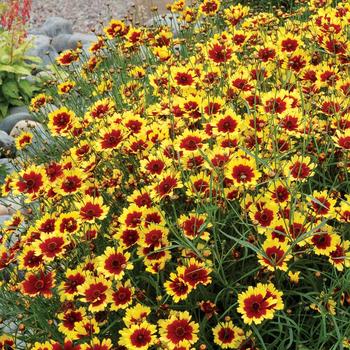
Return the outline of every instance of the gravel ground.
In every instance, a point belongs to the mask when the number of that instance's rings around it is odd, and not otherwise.
[[[90,32],[92,28],[99,30],[101,27],[101,22],[105,23],[111,18],[122,18],[128,14],[132,14],[133,18],[138,21],[143,22],[150,18],[151,14],[150,10],[151,6],[158,6],[160,14],[165,11],[165,5],[172,0],[33,0],[32,12],[30,24],[31,28],[37,28],[44,22],[47,17],[52,16],[58,16],[63,17],[72,21],[74,31],[81,32]]]

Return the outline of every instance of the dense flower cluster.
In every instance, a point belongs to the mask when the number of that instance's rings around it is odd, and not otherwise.
[[[2,189],[3,193],[23,196],[30,209],[26,216],[17,212],[3,229],[0,265],[8,280],[3,287],[6,295],[14,295],[24,305],[28,323],[22,337],[38,332],[30,349],[43,350],[177,349],[289,349],[304,345],[303,349],[339,349],[350,345],[349,307],[350,223],[349,169],[350,165],[350,86],[349,63],[350,5],[346,2],[332,5],[330,1],[312,0],[292,13],[256,13],[244,5],[228,5],[217,0],[202,0],[198,8],[186,6],[185,1],[178,0],[170,6],[177,20],[175,36],[170,28],[161,24],[152,28],[137,27],[112,19],[86,56],[80,49],[63,51],[57,59],[61,79],[50,86],[48,92],[33,99],[30,109],[47,124],[55,144],[34,161],[23,161],[21,170],[8,176]],[[25,132],[17,138],[17,148],[24,152],[31,145],[33,134]],[[46,308],[40,319],[33,316]]]

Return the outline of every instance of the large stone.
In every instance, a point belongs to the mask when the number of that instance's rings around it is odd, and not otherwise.
[[[30,56],[38,57],[42,60],[41,64],[45,66],[54,63],[56,58],[58,55],[57,51],[55,49],[52,45],[43,43],[45,44],[40,44],[29,49],[27,53]]]
[[[18,137],[21,133],[25,131],[28,132],[33,132],[33,130],[38,128],[41,127],[41,123],[35,121],[29,120],[21,120],[14,126],[10,133],[10,136],[14,138]]]
[[[11,219],[11,215],[1,215],[0,218],[0,228],[2,228],[3,227],[5,222]]]
[[[11,114],[9,115],[0,122],[0,130],[4,131],[8,134],[10,133],[13,128],[19,121],[24,120],[35,120],[35,117],[33,116],[28,112],[21,112],[19,113]]]
[[[21,113],[25,113],[29,114],[29,111],[27,106],[12,106],[14,107],[10,107],[9,110],[8,115],[13,114]]]
[[[70,21],[60,17],[49,17],[40,29],[39,28],[40,32],[52,38],[57,36],[61,34],[71,34],[73,33],[72,24]]]
[[[0,216],[6,215],[10,215],[9,208],[6,206],[2,204],[0,204]]]
[[[4,166],[7,174],[10,174],[16,170],[11,160],[12,159],[7,158],[4,158],[0,159],[0,167]]]
[[[71,35],[69,34],[61,34],[57,36],[52,39],[52,46],[59,52],[61,52],[68,49],[76,49],[78,46],[79,41],[83,46],[89,45],[93,42],[97,40],[97,36],[90,34],[79,33],[75,33]]]
[[[0,131],[0,154],[1,158],[14,157],[16,153],[16,150],[14,138],[9,135],[5,132],[1,130]]]
[[[9,197],[0,198],[0,208],[6,209],[6,215],[11,215],[17,212],[17,211],[21,211],[24,214],[28,213],[26,212],[28,211],[24,208],[22,198],[18,197],[9,196]],[[0,215],[4,215],[5,214],[0,214]]]
[[[29,34],[27,38],[27,39],[32,45],[34,47],[45,45],[50,45],[51,41],[51,38],[46,35],[40,34],[35,34],[37,35],[31,34]]]

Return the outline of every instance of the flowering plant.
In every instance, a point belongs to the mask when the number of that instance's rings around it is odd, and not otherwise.
[[[0,10],[0,35],[0,82],[1,86],[0,93],[0,117],[6,116],[9,106],[19,106],[28,103],[34,92],[36,87],[23,78],[31,74],[32,68],[32,64],[40,62],[38,58],[28,56],[26,53],[31,46],[30,42],[25,40],[26,34],[26,24],[29,18],[29,14],[32,1],[26,0],[21,1],[17,0],[12,0]]]
[[[86,54],[79,49],[63,51],[57,59],[59,74],[44,93],[32,99],[30,108],[47,126],[52,137],[40,145],[32,143],[34,134],[22,133],[16,140],[21,153],[20,169],[7,177],[2,188],[3,194],[17,196],[26,202],[26,213],[17,212],[5,223],[0,250],[1,273],[4,279],[0,301],[3,321],[11,331],[0,339],[0,345],[45,349],[105,350],[114,349],[182,349],[340,349],[349,347],[350,209],[349,178],[350,120],[349,39],[350,7],[348,3],[312,0],[289,13],[255,12],[247,6],[214,0],[204,0],[189,8],[183,0],[177,0],[170,7],[176,21],[176,34],[161,21],[152,28],[138,27],[113,19]]]

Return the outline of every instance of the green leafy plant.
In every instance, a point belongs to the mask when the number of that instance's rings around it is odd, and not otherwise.
[[[25,77],[30,75],[34,65],[40,62],[40,58],[29,56],[26,54],[31,45],[31,41],[24,41],[19,43],[15,43],[14,36],[11,32],[4,31],[0,33],[0,112],[0,116],[4,118],[10,106],[20,106],[28,103],[34,91],[38,90],[38,87],[29,82]]]

